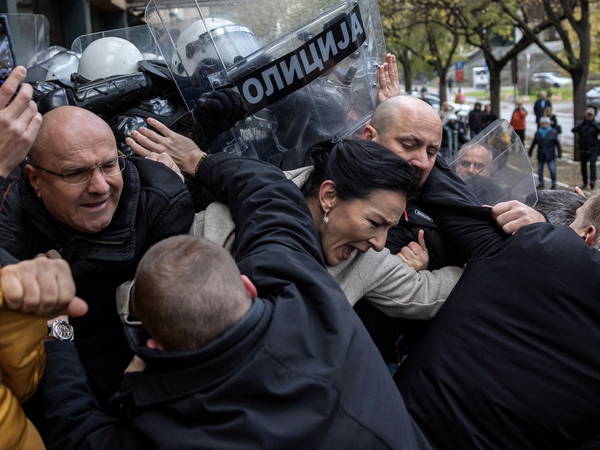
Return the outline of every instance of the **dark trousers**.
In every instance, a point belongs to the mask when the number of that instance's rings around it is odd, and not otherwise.
[[[542,188],[544,187],[544,164],[547,164],[551,175],[552,188],[556,188],[557,177],[557,173],[556,162],[554,159],[549,161],[538,161],[538,171],[539,187]]]
[[[524,146],[525,144],[525,129],[521,130],[515,130],[515,132],[519,137]]]
[[[583,184],[587,186],[588,178],[587,168],[589,162],[590,168],[590,177],[589,179],[591,183],[595,183],[596,179],[596,162],[598,154],[598,150],[590,151],[585,151],[581,150],[580,155],[581,172]]]

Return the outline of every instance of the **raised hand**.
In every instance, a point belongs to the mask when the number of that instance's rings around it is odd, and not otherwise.
[[[34,142],[42,123],[42,116],[38,113],[37,106],[32,99],[33,88],[28,84],[21,84],[25,78],[27,73],[26,69],[18,65],[0,87],[0,176],[6,177],[26,156]],[[20,84],[19,92],[15,95]]]
[[[156,157],[150,155],[165,153],[169,155],[180,170],[193,176],[198,161],[205,154],[192,140],[173,131],[157,120],[149,118],[147,123],[155,128],[159,133],[153,131],[145,127],[141,128],[137,131],[132,132],[131,137],[127,138],[125,142],[130,146],[135,153],[141,156],[157,160],[168,165],[164,157],[162,161]]]
[[[386,56],[386,62],[379,67],[378,74],[379,81],[378,98],[378,104],[390,98],[401,95],[401,90],[397,68],[396,63],[396,59],[394,55],[388,53]]]
[[[424,230],[420,229],[418,233],[418,242],[411,241],[407,246],[403,247],[397,255],[408,265],[417,270],[422,270],[427,268],[429,260],[428,251],[425,242]]]

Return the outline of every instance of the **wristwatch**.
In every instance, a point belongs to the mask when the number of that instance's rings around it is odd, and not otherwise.
[[[48,337],[64,342],[72,342],[74,339],[74,329],[72,325],[66,321],[62,320],[57,320],[48,325]]]

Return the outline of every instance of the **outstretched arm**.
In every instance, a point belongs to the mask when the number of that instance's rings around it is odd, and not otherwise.
[[[483,207],[464,182],[443,163],[438,160],[422,190],[420,199],[443,233],[456,247],[462,250],[463,256],[469,259],[484,257],[502,248],[507,237],[496,224],[492,216],[491,208]]]

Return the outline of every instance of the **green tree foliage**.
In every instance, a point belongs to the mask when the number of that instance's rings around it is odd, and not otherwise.
[[[585,97],[592,53],[591,23],[590,19],[593,6],[597,6],[595,1],[587,0],[527,0],[517,3],[493,0],[522,32],[563,69],[569,73],[573,81],[573,107],[575,123],[583,119],[586,103]],[[539,34],[539,23],[549,23],[558,35],[563,45],[563,51],[558,54],[552,51],[545,43]],[[575,156],[578,160],[577,147]]]
[[[450,35],[433,20],[435,16],[429,16],[424,19],[418,3],[407,0],[379,0],[380,10],[388,48],[395,53],[403,68],[406,91],[410,92],[412,74],[416,71],[425,72],[429,74],[436,73],[440,79],[439,92],[441,102],[446,101],[446,82],[448,71],[454,61],[460,39],[459,35]]]

